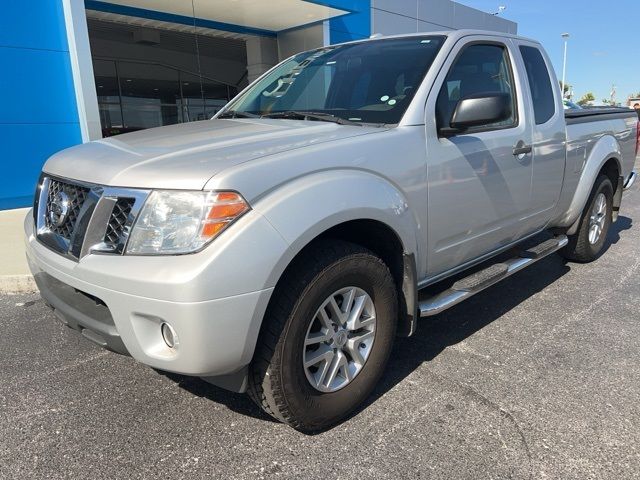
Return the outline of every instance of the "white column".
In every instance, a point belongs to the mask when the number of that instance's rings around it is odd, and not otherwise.
[[[278,47],[279,59],[283,60],[293,55],[304,51],[329,45],[330,39],[329,22],[325,21],[314,25],[288,30],[278,34]]]
[[[327,20],[322,23],[322,46],[327,46],[331,44],[330,37],[331,33],[330,32],[330,24],[329,20]]]
[[[97,98],[86,17],[86,13],[83,0],[61,0],[63,4],[67,36],[79,119],[83,143],[102,138],[102,133]]]
[[[276,38],[254,36],[246,40],[248,81],[252,82],[272,67],[278,63],[278,46]]]

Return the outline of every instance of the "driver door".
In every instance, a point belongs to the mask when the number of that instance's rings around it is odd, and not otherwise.
[[[427,101],[426,139],[428,188],[427,271],[431,278],[479,258],[513,242],[532,231],[531,207],[532,153],[514,154],[514,148],[531,146],[532,139],[532,127],[526,107],[523,80],[516,69],[516,57],[510,40],[492,36],[470,36],[463,39],[455,46],[438,77]],[[456,133],[444,132],[460,99],[485,93],[502,93],[511,96],[512,106],[510,118],[500,122],[473,127]]]

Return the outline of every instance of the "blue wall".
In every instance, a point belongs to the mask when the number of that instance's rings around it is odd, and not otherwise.
[[[311,2],[352,12],[349,14],[334,18],[329,21],[330,39],[331,44],[368,38],[371,34],[371,0],[309,0]]]
[[[3,97],[0,112],[0,209],[24,207],[32,203],[34,190],[42,165],[49,156],[62,149],[81,142],[81,138],[62,4],[61,0],[4,1],[0,18],[0,93]]]

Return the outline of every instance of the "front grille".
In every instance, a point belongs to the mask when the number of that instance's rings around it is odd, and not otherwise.
[[[105,243],[117,246],[121,239],[129,216],[132,210],[135,200],[134,198],[119,198],[116,202],[110,216],[105,235],[104,240]]]
[[[67,240],[70,240],[76,226],[79,214],[84,203],[89,193],[90,189],[86,187],[65,182],[55,179],[51,179],[49,185],[46,201],[46,208],[44,220],[48,230],[62,237]],[[61,224],[55,223],[52,219],[52,211],[54,202],[60,193],[65,194],[68,201],[68,211],[64,220]]]
[[[124,254],[129,232],[141,207],[149,194],[148,190],[83,183],[42,175],[39,184],[34,206],[35,231],[39,241],[51,249],[71,259],[78,260],[91,253],[110,254]]]

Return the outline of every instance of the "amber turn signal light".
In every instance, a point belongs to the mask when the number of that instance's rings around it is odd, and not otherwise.
[[[209,211],[204,221],[201,234],[203,238],[210,239],[217,235],[230,223],[249,210],[249,206],[239,193],[233,192],[218,192],[212,195]]]

